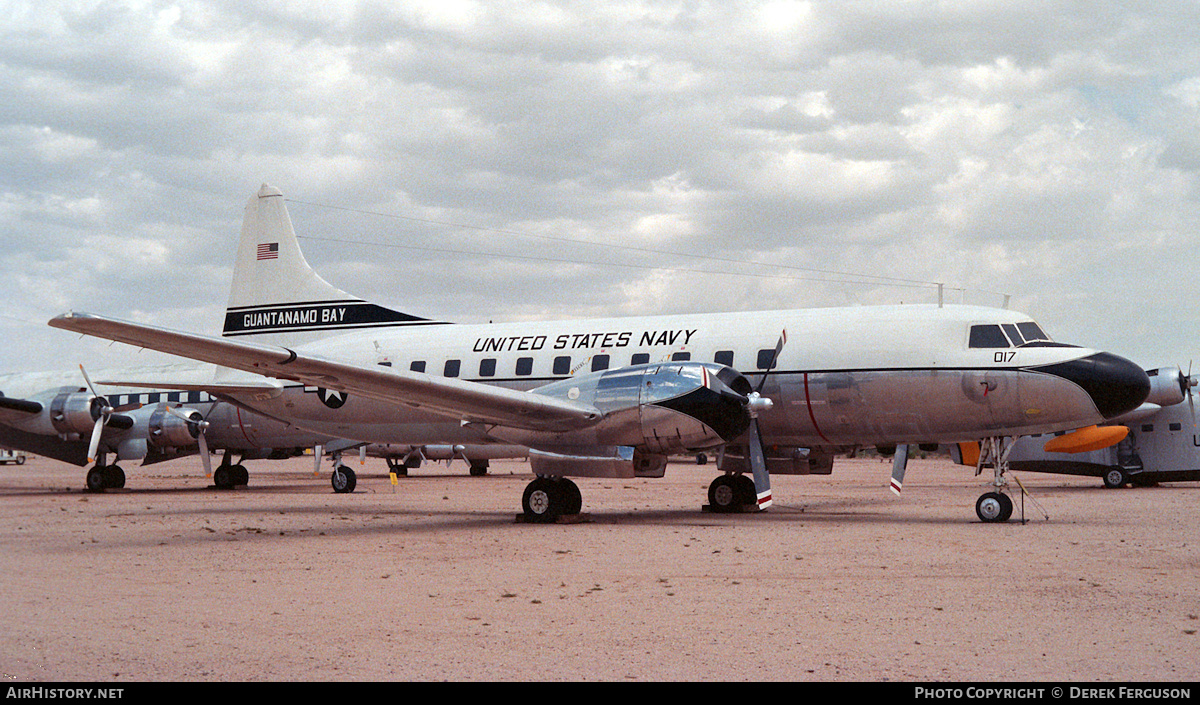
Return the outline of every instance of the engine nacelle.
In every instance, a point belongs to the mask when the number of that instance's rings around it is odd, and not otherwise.
[[[95,424],[107,404],[103,398],[84,392],[69,392],[63,391],[54,397],[50,405],[49,417],[54,428],[59,434],[90,434]]]
[[[712,363],[671,362],[638,365],[569,378],[532,390],[538,393],[593,405],[605,415],[596,425],[580,431],[554,434],[498,428],[495,433],[512,442],[534,447],[562,446],[625,447],[637,448],[641,453],[665,456],[722,445],[742,435],[749,426],[748,396],[752,388],[745,377],[732,368]]]
[[[185,448],[197,445],[200,431],[200,423],[205,419],[201,413],[193,409],[180,408],[176,410],[186,416],[186,420],[168,411],[164,405],[160,405],[150,416],[148,422],[148,441],[155,448]]]
[[[1146,371],[1151,383],[1150,392],[1145,402],[1165,407],[1181,403],[1186,400],[1190,385],[1188,378],[1178,367],[1165,367]]]

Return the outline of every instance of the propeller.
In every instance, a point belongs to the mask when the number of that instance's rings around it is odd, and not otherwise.
[[[178,417],[196,428],[196,437],[199,448],[199,452],[206,477],[212,477],[211,459],[206,438],[206,431],[210,424],[199,411],[192,410],[189,414],[185,414],[177,408],[167,405],[166,411]]]
[[[749,428],[748,453],[756,495],[756,504],[760,510],[770,507],[773,503],[770,485],[770,479],[765,460],[765,453],[758,421],[759,414],[772,408],[773,402],[761,394],[770,371],[776,367],[779,357],[786,342],[786,330],[782,330],[770,360],[757,387],[748,397],[746,407],[751,419]]]
[[[99,444],[104,426],[108,423],[114,412],[114,408],[109,403],[107,398],[98,394],[83,365],[79,364],[79,368],[86,383],[94,398],[92,404],[95,421],[89,443],[87,457],[89,463],[94,462],[98,455]]]
[[[1196,426],[1196,416],[1194,400],[1191,388],[1197,386],[1197,380],[1193,378],[1191,371],[1192,363],[1190,360],[1186,376],[1181,373],[1179,383],[1182,393],[1186,396],[1191,414],[1193,419],[1193,426]]]

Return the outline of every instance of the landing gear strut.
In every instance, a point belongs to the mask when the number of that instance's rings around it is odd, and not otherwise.
[[[994,476],[992,484],[995,489],[980,496],[976,503],[976,514],[983,523],[1006,522],[1011,518],[1014,506],[1011,498],[1005,493],[1009,485],[1005,474],[1009,466],[1008,456],[1016,439],[1011,439],[1006,445],[1004,437],[990,437],[980,442],[980,453],[977,462],[976,475],[981,474],[984,467],[990,464],[993,469]]]

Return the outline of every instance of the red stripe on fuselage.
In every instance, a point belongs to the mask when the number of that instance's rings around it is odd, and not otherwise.
[[[808,373],[804,373],[804,389],[806,400],[806,404],[810,420],[814,429],[821,438],[828,443],[832,443],[823,433],[818,425],[811,402],[811,397],[809,391],[809,378]]]
[[[241,431],[244,438],[252,445],[254,445],[254,441],[252,441],[246,433],[246,429],[241,417],[241,412],[240,407],[235,407],[235,412],[237,419],[239,428]]]

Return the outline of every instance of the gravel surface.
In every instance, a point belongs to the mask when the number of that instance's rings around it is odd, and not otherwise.
[[[464,463],[427,465],[392,484],[379,459],[360,467],[357,492],[336,496],[325,473],[314,476],[311,459],[250,462],[251,485],[234,491],[216,491],[191,459],[144,468],[127,465],[128,487],[100,494],[82,492],[84,469],[34,457],[25,466],[0,466],[0,670],[7,680],[98,681],[492,680],[645,681],[817,680],[822,681],[1193,681],[1200,679],[1200,482],[1104,491],[1099,479],[1020,474],[1036,503],[1025,500],[1027,523],[981,524],[973,507],[987,480],[944,460],[913,460],[901,498],[887,491],[890,465],[876,460],[837,460],[833,476],[775,477],[775,506],[765,513],[722,515],[701,511],[714,467],[673,463],[664,479],[581,479],[585,522],[534,526],[515,521],[529,466],[519,462],[494,462],[488,477],[470,477]]]

